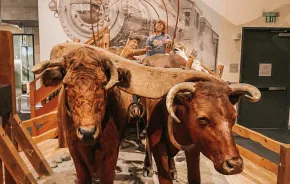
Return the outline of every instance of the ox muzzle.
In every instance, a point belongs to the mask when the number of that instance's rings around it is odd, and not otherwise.
[[[89,143],[95,141],[97,139],[99,132],[98,128],[96,127],[98,126],[82,126],[78,128],[76,133],[79,140],[83,142],[84,143]]]
[[[243,171],[243,161],[241,157],[237,157],[235,158],[229,159],[224,161],[221,165],[215,165],[215,169],[222,174],[227,175],[239,174],[240,173]]]

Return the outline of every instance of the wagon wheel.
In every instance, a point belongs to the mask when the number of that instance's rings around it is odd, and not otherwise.
[[[130,117],[129,123],[132,123],[132,120],[135,124],[136,122],[137,136],[137,140],[140,141],[140,131],[139,124],[143,122],[144,124],[145,120],[144,118],[146,110],[144,105],[139,101],[137,103],[135,102],[132,103],[128,106],[127,113]]]

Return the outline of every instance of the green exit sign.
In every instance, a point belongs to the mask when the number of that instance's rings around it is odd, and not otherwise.
[[[278,12],[263,12],[263,17],[267,18],[266,19],[266,23],[275,23],[277,19],[278,16],[279,18],[280,13]]]

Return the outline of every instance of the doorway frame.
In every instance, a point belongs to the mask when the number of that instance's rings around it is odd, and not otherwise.
[[[245,40],[244,36],[245,32],[249,30],[260,31],[274,31],[280,33],[285,33],[285,30],[287,30],[287,33],[290,33],[290,27],[242,27],[242,31],[241,48],[241,55],[240,66],[239,83],[241,83],[243,78],[242,77],[242,76],[244,69],[243,70],[244,64],[243,60],[244,44]],[[281,128],[286,130],[290,130],[290,124],[289,126],[290,120],[290,85],[289,83],[287,87],[286,85],[287,94],[285,111],[288,116],[286,116],[285,122],[284,122],[282,127]],[[240,102],[238,105],[238,112],[240,115]],[[288,64],[288,69],[290,72],[290,64]],[[263,86],[257,86],[255,87],[261,88],[265,87]]]

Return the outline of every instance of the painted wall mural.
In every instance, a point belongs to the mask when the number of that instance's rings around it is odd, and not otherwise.
[[[126,43],[130,35],[138,35],[141,39],[140,47],[144,47],[147,37],[152,33],[154,20],[159,19],[168,20],[168,33],[172,38],[175,28],[177,13],[177,0],[92,0],[92,20],[90,16],[90,0],[59,0],[58,6],[55,0],[51,0],[49,7],[55,13],[55,17],[59,19],[66,34],[73,40],[78,40],[82,43],[92,37],[92,23],[95,33],[101,32],[107,28],[110,30],[110,48],[122,48]],[[184,0],[180,0],[179,13],[179,19],[177,29],[176,41],[183,44],[187,47],[187,55],[193,54],[211,69],[215,69],[216,63],[218,39],[218,35],[212,28],[210,23],[206,18],[202,16],[202,10],[192,1]]]

